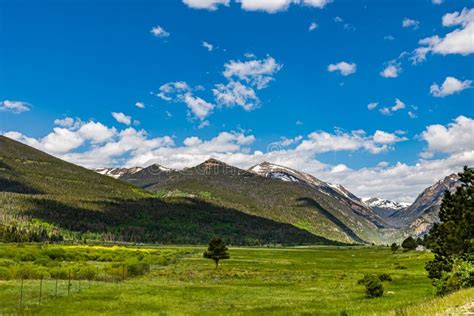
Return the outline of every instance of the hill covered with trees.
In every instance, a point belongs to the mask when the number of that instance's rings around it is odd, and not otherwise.
[[[0,241],[55,241],[65,239],[94,239],[98,240],[144,242],[203,244],[215,235],[222,236],[228,243],[252,245],[267,244],[332,244],[337,243],[289,224],[242,212],[234,208],[225,206],[205,200],[195,195],[178,194],[165,196],[158,196],[129,184],[66,162],[0,135]]]

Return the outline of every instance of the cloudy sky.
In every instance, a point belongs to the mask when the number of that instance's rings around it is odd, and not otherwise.
[[[0,2],[0,133],[66,160],[86,167],[143,166],[156,163],[175,168],[195,165],[211,157],[245,168],[265,160],[308,172],[323,180],[341,184],[362,197],[375,196],[409,202],[427,186],[466,165],[474,166],[474,10],[472,0],[385,0],[177,0],[171,1],[131,0],[115,1],[5,0]]]

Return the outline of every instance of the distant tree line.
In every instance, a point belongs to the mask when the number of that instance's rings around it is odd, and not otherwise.
[[[64,238],[58,229],[51,229],[47,227],[30,223],[22,223],[20,226],[18,223],[2,224],[0,222],[0,242],[59,242],[64,240]]]

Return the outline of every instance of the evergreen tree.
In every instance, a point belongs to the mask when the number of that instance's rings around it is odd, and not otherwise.
[[[417,245],[417,244],[414,238],[410,236],[409,237],[405,239],[402,243],[402,247],[405,249],[409,250],[413,250],[416,249]]]
[[[225,259],[229,259],[230,257],[228,252],[228,248],[226,247],[225,243],[222,239],[218,237],[215,237],[210,240],[208,247],[208,251],[204,252],[203,257],[205,258],[214,260],[216,267],[218,270],[218,266],[219,260]]]
[[[391,249],[394,253],[395,252],[397,251],[399,247],[396,243],[392,243],[391,245]]]
[[[440,223],[434,225],[429,236],[430,246],[435,256],[434,260],[427,263],[426,268],[430,278],[434,280],[434,284],[438,287],[438,294],[444,294],[455,287],[445,285],[453,282],[453,264],[456,262],[458,266],[460,260],[473,267],[474,259],[474,169],[465,167],[463,173],[459,173],[461,184],[453,195],[446,190],[441,206],[439,215],[440,219]],[[474,275],[470,274],[469,280],[459,280],[465,284],[474,284]]]

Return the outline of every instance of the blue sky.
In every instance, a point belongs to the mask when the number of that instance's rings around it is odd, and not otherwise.
[[[0,132],[64,159],[90,167],[159,163],[177,168],[192,165],[212,156],[245,168],[264,159],[306,171],[322,179],[340,183],[362,196],[375,195],[409,201],[425,186],[467,164],[473,164],[474,60],[474,12],[471,1],[431,0],[403,1],[250,0],[120,1],[3,1],[0,6]],[[380,184],[388,181],[397,182],[392,186]],[[370,103],[378,105],[371,110],[367,109]]]

